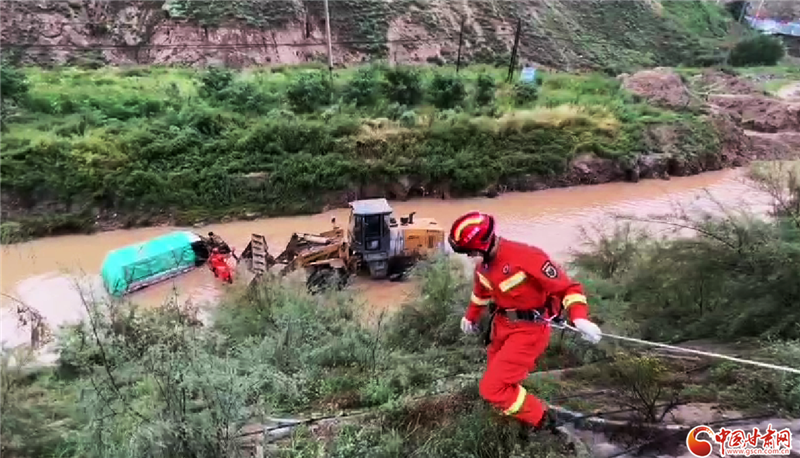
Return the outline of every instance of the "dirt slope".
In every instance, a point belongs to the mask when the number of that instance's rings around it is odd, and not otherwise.
[[[521,60],[558,68],[613,67],[675,65],[682,61],[708,59],[729,30],[731,18],[716,2],[687,2],[680,0],[534,0],[469,2],[464,0],[338,0],[329,2],[335,64],[350,64],[370,58],[389,58],[396,62],[456,61],[462,18],[464,23],[464,59],[488,63],[507,62],[518,20],[522,21],[520,44]],[[170,0],[138,1],[63,0],[45,1],[13,0],[0,3],[3,54],[13,54],[28,62],[44,64],[86,62],[96,64],[159,64],[182,63],[197,65],[221,62],[236,66],[277,63],[289,64],[325,60],[325,16],[321,0],[216,0],[204,1]]]
[[[621,75],[620,79],[628,90],[655,103],[673,108],[692,107],[708,112],[723,142],[723,159],[739,164],[754,159],[776,159],[797,158],[800,154],[800,102],[796,98],[794,85],[780,91],[780,97],[772,97],[759,90],[744,78],[740,78],[721,72],[708,70],[684,83],[683,79],[671,69],[657,68],[653,70],[639,72],[633,75]],[[660,143],[669,144],[672,137],[667,133],[657,137]]]

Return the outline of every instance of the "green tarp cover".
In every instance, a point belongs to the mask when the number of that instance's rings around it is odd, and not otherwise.
[[[146,241],[131,245],[109,252],[102,265],[101,275],[107,291],[114,296],[120,296],[126,293],[170,277],[191,269],[195,267],[196,255],[192,249],[191,244],[200,240],[199,236],[191,232],[185,231],[178,231]]]

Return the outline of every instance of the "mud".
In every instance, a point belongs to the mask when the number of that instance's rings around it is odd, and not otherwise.
[[[751,81],[724,72],[707,69],[700,75],[690,78],[690,83],[699,89],[703,92],[711,94],[755,95],[766,95],[763,91],[759,90]]]
[[[720,94],[709,96],[709,103],[738,118],[743,128],[760,132],[773,133],[788,131],[800,131],[800,103],[762,96],[744,95],[724,95]]]
[[[680,76],[669,68],[656,68],[652,70],[641,71],[632,75],[624,74],[618,77],[624,88],[636,95],[646,99],[651,103],[655,105],[673,109],[684,109],[690,106],[692,99],[689,92]]]
[[[677,159],[680,133],[668,126],[657,126],[648,130],[646,134],[653,148],[667,154],[653,159],[656,176],[692,174],[705,170],[717,170],[724,167],[741,166],[752,160],[775,159],[792,159],[800,157],[797,136],[800,132],[800,99],[796,98],[797,85],[790,85],[778,92],[778,97],[772,97],[756,88],[751,82],[721,71],[708,70],[685,81],[671,69],[658,68],[618,77],[625,88],[654,104],[675,109],[690,109],[705,112],[715,129],[721,143],[721,150],[719,155],[687,162]]]

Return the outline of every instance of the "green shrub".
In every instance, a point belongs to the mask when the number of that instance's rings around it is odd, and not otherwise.
[[[773,409],[778,412],[794,417],[800,414],[800,376],[772,370],[755,369],[751,366],[744,366],[729,362],[724,362],[713,367],[711,374],[711,383],[721,401],[742,408]],[[797,367],[800,362],[800,342],[796,341],[773,342],[764,349],[758,352],[760,358],[791,367]]]
[[[554,176],[563,172],[574,155],[586,151],[617,161],[650,147],[644,144],[648,124],[667,123],[681,132],[678,155],[717,154],[717,147],[696,118],[680,120],[677,114],[634,101],[615,80],[598,75],[549,75],[538,91],[522,92],[522,99],[553,110],[534,109],[529,113],[510,113],[502,119],[473,118],[457,105],[464,102],[463,79],[479,79],[475,102],[495,100],[476,109],[480,115],[495,118],[514,104],[515,88],[493,83],[490,72],[483,76],[469,75],[469,68],[456,80],[446,70],[399,67],[385,70],[377,65],[353,73],[345,69],[332,87],[326,72],[286,68],[282,73],[212,68],[206,71],[152,68],[134,73],[110,68],[92,71],[69,68],[46,71],[27,69],[28,93],[2,136],[2,191],[19,204],[20,214],[45,202],[59,205],[71,219],[84,221],[83,211],[100,210],[102,216],[117,214],[118,224],[137,225],[173,218],[185,225],[251,213],[271,215],[320,211],[334,196],[367,182],[388,183],[402,175],[415,175],[433,185],[448,181],[454,194],[478,193],[494,183],[511,184],[523,175]],[[6,234],[43,234],[55,231],[54,222],[36,218],[18,228],[7,227]],[[448,110],[420,105],[424,86],[432,89],[429,98]],[[407,128],[398,131],[382,121],[364,122],[372,117],[386,117]],[[330,103],[340,85],[346,103]],[[388,76],[382,84],[377,79],[384,70]],[[21,217],[10,220],[23,224]]]
[[[74,433],[80,426],[75,420],[77,416],[75,405],[79,400],[79,386],[61,381],[51,370],[31,374],[29,370],[34,357],[27,348],[17,348],[12,350],[4,348],[1,356],[0,379],[3,396],[2,411],[3,420],[0,424],[0,432],[3,437],[0,452],[4,456],[32,457],[43,456],[56,456],[67,453],[74,452],[73,447]],[[16,365],[12,366],[9,361],[14,358]]]
[[[378,71],[373,67],[366,67],[358,70],[353,78],[348,84],[344,93],[345,100],[355,102],[357,106],[365,107],[374,105],[377,101],[379,94],[379,86]]]
[[[29,84],[24,74],[4,60],[0,64],[0,98],[4,103],[7,101],[13,101],[17,103],[24,101],[29,89]]]
[[[538,96],[538,87],[534,84],[518,82],[514,86],[514,91],[515,103],[518,105],[526,105],[536,100]]]
[[[286,92],[287,98],[296,111],[302,113],[308,113],[328,104],[332,101],[332,95],[330,82],[325,72],[317,71],[318,72],[304,73],[290,84]]]
[[[417,122],[417,118],[416,113],[412,110],[408,110],[401,115],[399,119],[400,123],[405,127],[410,128],[416,126]]]
[[[476,103],[480,106],[490,105],[495,99],[495,94],[497,85],[494,77],[489,74],[483,73],[478,76],[477,83],[477,89],[475,97]]]
[[[745,39],[736,44],[730,55],[730,63],[735,66],[771,66],[775,65],[784,57],[785,53],[784,45],[779,38],[766,35],[759,35],[755,37]]]
[[[629,318],[638,324],[639,332],[649,339],[662,341],[701,338],[736,339],[747,337],[794,339],[800,337],[800,329],[794,324],[800,317],[791,304],[800,299],[800,288],[796,282],[787,280],[800,276],[800,228],[794,215],[783,214],[776,222],[765,222],[746,214],[739,216],[730,213],[725,217],[708,215],[671,217],[662,220],[669,227],[695,229],[696,237],[661,240],[634,235],[629,231],[619,230],[595,245],[589,254],[578,255],[577,263],[583,270],[601,278],[604,291],[598,291],[600,298],[616,301],[624,298]],[[782,316],[782,320],[770,320],[769,316]]]
[[[466,95],[466,91],[464,83],[461,77],[455,75],[436,73],[431,82],[429,91],[432,102],[437,108],[444,109],[450,109],[460,105],[463,101]]]
[[[423,95],[422,80],[421,74],[419,70],[413,67],[398,66],[387,69],[385,73],[386,82],[384,85],[384,91],[389,101],[402,105],[411,106],[418,104],[422,99]]]
[[[458,261],[446,258],[442,258],[427,264],[420,264],[417,268],[417,275],[422,276],[421,298],[414,303],[410,304],[392,317],[388,327],[387,339],[391,346],[416,351],[434,346],[443,346],[450,345],[460,340],[461,334],[458,322],[468,301],[469,290],[467,280]]]
[[[218,67],[211,67],[202,75],[201,80],[202,85],[201,89],[203,94],[207,97],[214,98],[219,98],[221,92],[229,87],[232,83],[234,79],[234,74],[230,69]]]

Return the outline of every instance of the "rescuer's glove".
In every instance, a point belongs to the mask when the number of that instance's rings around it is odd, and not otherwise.
[[[573,322],[575,326],[582,335],[583,339],[588,341],[594,344],[598,343],[601,339],[602,333],[599,327],[595,324],[585,319],[577,319]]]
[[[461,330],[466,334],[476,334],[480,331],[478,325],[470,321],[466,317],[462,317],[461,324]]]

